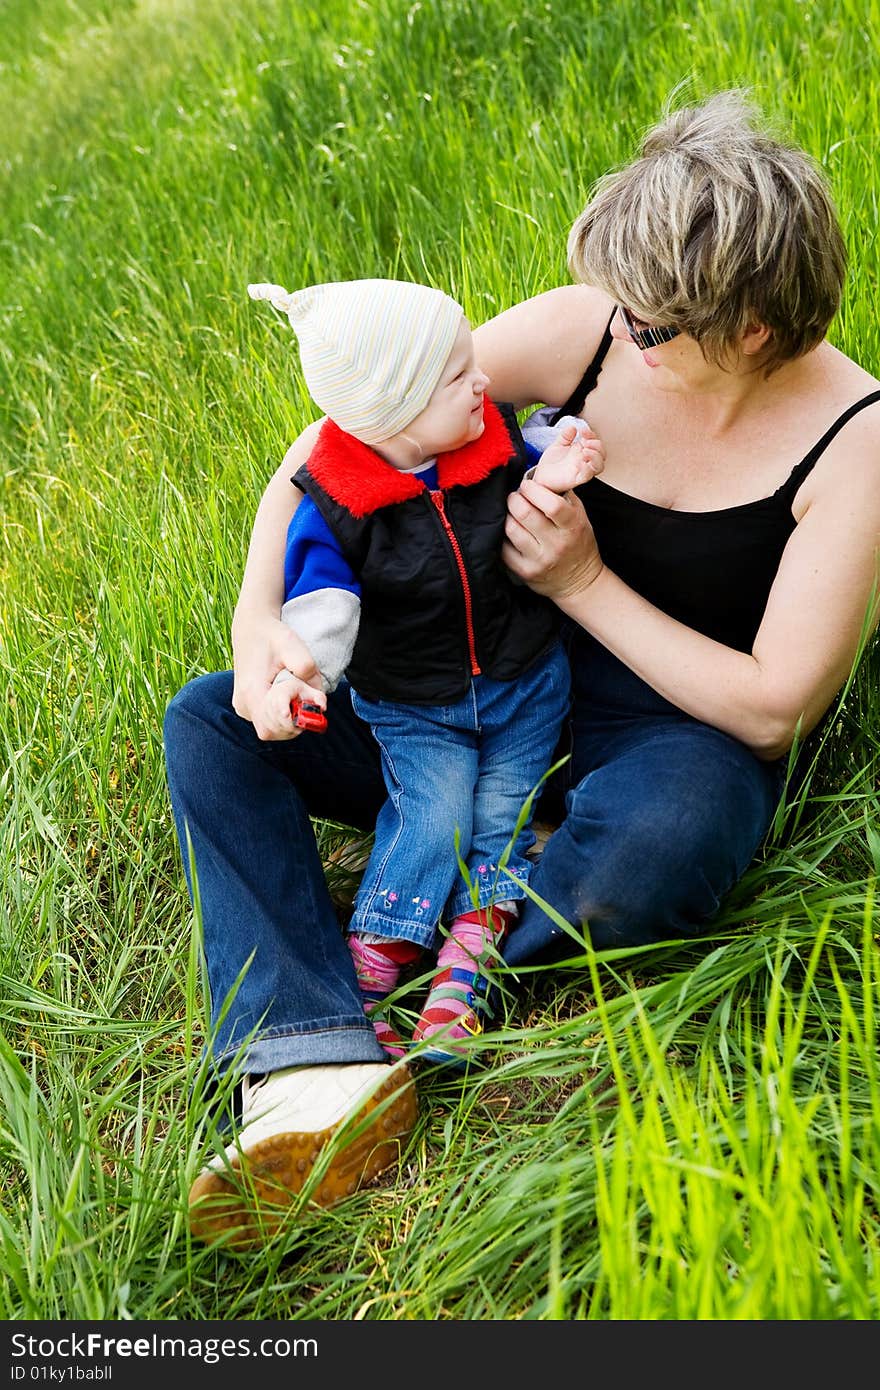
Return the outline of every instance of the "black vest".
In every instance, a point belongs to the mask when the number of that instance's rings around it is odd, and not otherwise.
[[[401,472],[329,420],[324,423],[312,454],[292,480],[313,499],[362,585],[360,627],[346,677],[365,698],[412,704],[440,704],[462,698],[474,676],[481,673],[498,680],[513,680],[552,646],[560,626],[556,606],[512,579],[500,560],[508,494],[517,488],[529,463],[513,409],[505,404],[498,406],[485,399],[484,430],[479,439],[438,458],[438,489],[431,492],[416,474]]]

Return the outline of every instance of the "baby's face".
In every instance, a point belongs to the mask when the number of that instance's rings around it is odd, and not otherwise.
[[[490,378],[476,366],[472,334],[468,321],[463,318],[440,379],[425,408],[406,428],[404,433],[420,445],[423,457],[428,457],[455,449],[478,438],[483,432],[483,399]]]

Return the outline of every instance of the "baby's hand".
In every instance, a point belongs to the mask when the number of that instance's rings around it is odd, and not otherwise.
[[[322,711],[326,711],[327,700],[324,692],[286,671],[282,671],[266,693],[263,704],[261,722],[263,726],[272,729],[274,738],[297,737],[304,731],[296,724],[291,711],[291,703],[295,698],[318,706]]]
[[[560,495],[576,487],[602,471],[604,467],[605,449],[600,439],[585,424],[579,428],[573,425],[567,425],[561,430],[557,439],[544,452],[532,475],[534,481]]]

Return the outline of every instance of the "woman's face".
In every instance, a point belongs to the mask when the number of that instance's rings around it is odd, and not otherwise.
[[[730,360],[722,367],[706,359],[697,341],[683,331],[667,342],[642,349],[633,340],[618,310],[611,323],[611,337],[630,345],[632,353],[637,355],[652,384],[662,391],[708,392],[730,382],[731,377],[752,372],[757,364],[755,349],[766,342],[766,329],[750,330],[739,352],[730,354]],[[637,330],[657,327],[629,315]]]
[[[642,365],[653,374],[661,369],[661,377],[656,384],[662,386],[665,373],[682,367],[690,355],[689,346],[694,348],[702,362],[702,354],[694,340],[680,332],[669,341],[643,348],[634,340],[625,321],[627,317],[637,330],[649,330],[659,326],[637,318],[633,313],[623,313],[618,309],[611,323],[612,337],[631,345],[633,352],[639,355]]]

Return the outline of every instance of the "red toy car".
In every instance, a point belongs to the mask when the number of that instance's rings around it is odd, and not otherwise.
[[[327,720],[322,710],[314,703],[302,700],[298,697],[294,697],[290,704],[290,710],[295,724],[301,729],[316,732],[324,732],[327,727]]]

